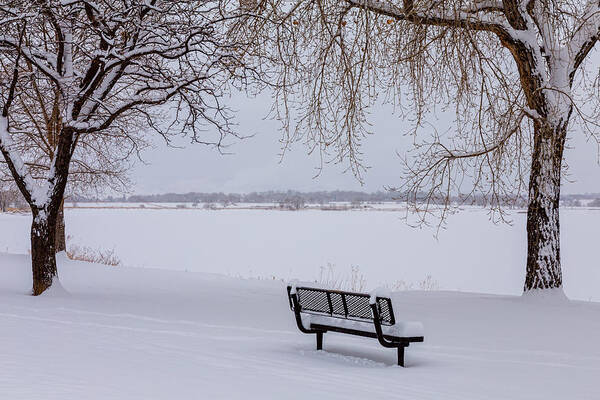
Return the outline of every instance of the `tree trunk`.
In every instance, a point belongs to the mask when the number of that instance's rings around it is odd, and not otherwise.
[[[527,225],[528,247],[526,274],[524,290],[560,288],[562,284],[562,274],[560,260],[560,232],[559,209],[561,173],[563,153],[566,134],[566,123],[553,127],[535,122],[534,145],[529,186],[529,200],[527,218]]]
[[[55,254],[55,218],[53,223],[43,210],[38,212],[34,210],[31,234],[31,250],[33,278],[33,296],[39,295],[52,285],[53,281],[57,276],[57,270]]]
[[[54,173],[49,176],[48,181],[54,185],[49,194],[49,198],[40,205],[35,204],[35,202],[29,201],[32,209],[33,217],[31,236],[32,267],[33,273],[33,295],[39,295],[49,288],[57,277],[57,270],[55,254],[56,248],[57,219],[63,200],[68,177],[71,154],[71,146],[73,142],[73,130],[64,128],[61,132],[59,142],[55,156]],[[23,193],[31,197],[22,181],[19,181]]]
[[[57,253],[62,251],[66,251],[66,240],[65,231],[64,208],[64,198],[60,204],[60,208],[59,208],[56,222],[55,245],[55,252]]]

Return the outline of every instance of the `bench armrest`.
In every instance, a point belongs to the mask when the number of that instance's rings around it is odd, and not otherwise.
[[[376,335],[379,342],[383,347],[389,348],[393,348],[398,347],[398,344],[390,341],[386,340],[383,333],[381,324],[379,314],[377,307],[377,303],[371,303],[371,308],[373,315],[373,322],[375,326]]]
[[[308,334],[323,332],[324,331],[319,330],[309,329],[305,328],[302,322],[302,320],[300,312],[300,307],[296,293],[294,293],[289,296],[291,299],[293,306],[293,308],[298,329],[302,332]]]

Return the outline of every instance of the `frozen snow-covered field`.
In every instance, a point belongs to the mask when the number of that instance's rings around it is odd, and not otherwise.
[[[56,290],[37,298],[28,295],[30,284],[29,256],[0,253],[0,398],[13,400],[128,399],[305,399],[508,400],[599,399],[600,343],[596,338],[600,327],[600,303],[570,301],[542,303],[538,299],[452,292],[396,292],[393,299],[397,317],[424,322],[427,342],[408,347],[406,369],[395,366],[395,351],[383,348],[374,340],[326,333],[323,352],[315,351],[314,337],[298,333],[286,300],[283,282],[239,279],[214,274],[121,267],[117,268],[60,260],[61,282],[67,292]]]
[[[367,288],[384,285],[400,288],[411,286],[416,289],[429,274],[440,289],[461,291],[519,295],[522,289],[526,253],[525,214],[517,211],[512,214],[513,225],[491,223],[485,210],[470,208],[449,218],[447,230],[442,230],[437,241],[434,237],[435,229],[413,229],[400,219],[406,213],[399,211],[295,211],[168,209],[66,209],[67,233],[71,236],[70,243],[102,249],[113,249],[126,266],[218,273],[230,276],[314,280],[333,272],[333,280],[348,280],[353,266],[365,280]],[[597,229],[600,224],[600,210],[576,208],[561,210],[562,259],[566,294],[572,299],[600,301],[600,264],[598,260]],[[30,215],[0,215],[0,252],[27,254]]]

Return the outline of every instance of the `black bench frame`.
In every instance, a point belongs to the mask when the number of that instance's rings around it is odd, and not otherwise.
[[[365,297],[370,300],[370,295],[362,293],[358,293],[298,286],[295,293],[292,293],[292,287],[288,285],[287,290],[290,307],[294,313],[298,329],[302,332],[308,334],[316,334],[316,338],[317,350],[322,350],[323,344],[323,334],[329,331],[365,337],[376,338],[383,347],[390,348],[397,348],[398,358],[397,365],[404,367],[404,349],[409,346],[411,342],[424,342],[424,336],[410,337],[399,337],[383,334],[382,325],[393,325],[395,322],[392,306],[391,299],[377,296],[375,304],[370,304],[372,316],[368,318],[363,317],[355,318],[350,318],[346,298],[347,295],[355,297]],[[308,329],[302,324],[301,313],[315,314],[334,318],[349,319],[365,323],[373,322],[375,328],[375,332],[365,331],[330,325],[311,323]],[[316,311],[313,309],[303,309],[298,298],[297,291],[302,290],[317,292],[323,292],[327,295],[328,310],[322,310]],[[344,314],[340,314],[334,313],[331,299],[333,294],[341,297],[343,304]],[[383,318],[380,312],[382,302],[384,302],[388,308],[387,318]]]

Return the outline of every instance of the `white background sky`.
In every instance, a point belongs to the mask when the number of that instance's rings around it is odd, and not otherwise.
[[[145,153],[146,165],[138,164],[132,174],[135,184],[131,191],[140,194],[175,192],[241,192],[294,189],[303,191],[340,189],[372,191],[381,190],[386,186],[398,186],[402,165],[397,153],[403,154],[411,148],[412,138],[404,136],[409,128],[399,115],[392,113],[391,107],[376,107],[371,110],[372,135],[364,140],[363,152],[365,164],[371,168],[364,174],[364,185],[360,184],[350,172],[343,173],[347,165],[327,165],[317,178],[318,156],[307,156],[307,148],[301,143],[296,144],[283,159],[279,158],[281,133],[279,122],[264,119],[270,109],[270,97],[264,96],[250,100],[241,94],[228,99],[228,104],[236,111],[237,131],[243,135],[256,135],[243,140],[237,140],[226,150],[232,154],[222,155],[212,148],[196,144],[189,144],[189,140],[183,139],[176,144],[186,148],[169,148],[161,141],[155,139],[155,147]],[[563,181],[563,193],[600,193],[600,173],[597,144],[587,139],[580,129],[575,128],[570,135],[566,152],[566,160],[569,167],[569,174]],[[452,125],[452,121],[437,121],[439,131]]]

